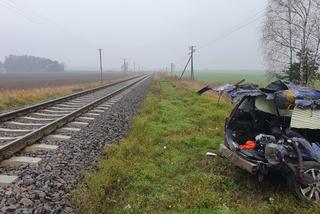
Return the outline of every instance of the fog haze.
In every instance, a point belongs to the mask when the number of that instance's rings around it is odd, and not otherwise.
[[[199,49],[195,54],[195,69],[263,69],[262,54],[260,43],[260,30],[263,19],[258,13],[264,9],[266,5],[265,0],[151,0],[63,0],[48,1],[38,0],[0,0],[0,12],[2,21],[0,39],[1,43],[0,56],[1,62],[6,55],[13,54],[20,55],[25,54],[46,57],[65,62],[68,69],[93,69],[98,68],[98,48],[103,48],[103,61],[105,69],[120,69],[124,57],[131,63],[135,62],[146,69],[156,69],[163,68],[173,62],[179,68],[183,67],[187,59],[188,46],[194,45]],[[251,23],[244,27],[250,17],[256,18]]]

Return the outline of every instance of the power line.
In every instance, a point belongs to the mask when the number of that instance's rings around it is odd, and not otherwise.
[[[39,16],[39,14],[33,11],[28,10],[25,6],[21,7],[19,7],[16,3],[18,2],[14,2],[9,0],[2,0],[0,1],[8,7],[6,8],[10,7],[10,10],[17,13],[28,20],[32,20],[33,23],[42,24],[44,23],[43,17]]]
[[[15,13],[24,18],[28,21],[35,24],[39,24],[39,22],[32,17],[31,17],[23,11],[19,10],[10,4],[9,2],[5,1],[0,1],[0,4],[7,9],[14,13]]]
[[[17,0],[14,1],[10,0],[0,0],[0,4],[15,13],[21,16],[32,23],[42,25],[46,23],[51,25],[63,32],[67,34],[72,38],[80,40],[90,46],[92,47],[96,46],[91,43],[91,42],[80,36],[78,35],[80,34],[75,34],[66,29],[54,21],[44,16]]]
[[[218,41],[222,40],[228,37],[234,33],[244,28],[254,22],[258,20],[263,17],[264,17],[264,14],[260,15],[265,11],[265,8],[254,15],[250,17],[244,21],[242,22],[232,29],[228,31],[227,31],[219,36],[203,45],[202,45],[197,49],[199,50],[207,47]]]
[[[8,2],[17,10],[21,11],[28,15],[30,17],[32,17],[39,20],[40,22],[45,23],[49,23],[51,24],[55,22],[42,15],[36,11],[30,8],[21,2],[17,0],[14,1],[10,0],[5,0]]]
[[[229,30],[212,40],[200,46],[198,49],[199,50],[207,47],[218,41],[222,40],[226,38],[232,34],[246,27],[247,26],[265,16],[263,15],[265,14],[261,15],[265,10],[264,8],[253,15],[247,18],[243,21],[236,25],[236,26]],[[175,63],[178,64],[181,60],[180,60]],[[186,56],[185,57],[184,55],[183,60],[185,60]],[[185,70],[184,70],[182,74],[183,75]],[[186,67],[188,64],[187,62],[187,64]]]

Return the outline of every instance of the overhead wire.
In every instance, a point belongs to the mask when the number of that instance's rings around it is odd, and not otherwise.
[[[88,45],[92,47],[96,47],[92,43],[84,38],[78,34],[73,33],[66,29],[56,22],[55,21],[44,16],[27,6],[23,3],[21,1],[15,0],[0,0],[0,4],[13,12],[21,16],[27,20],[34,24],[42,25],[44,24],[48,24],[51,26],[53,26],[60,31],[62,31],[71,37],[75,39],[80,40]]]
[[[236,26],[229,30],[217,37],[210,41],[205,43],[206,44],[200,45],[197,49],[199,50],[207,47],[213,44],[214,43],[224,39],[228,37],[234,33],[244,28],[258,20],[265,16],[266,15],[262,13],[266,10],[264,9],[262,10],[261,10],[252,16],[251,16],[242,22],[236,25]]]
[[[0,5],[1,5],[12,12],[15,13],[24,18],[30,22],[35,24],[39,24],[39,22],[33,17],[32,17],[24,11],[22,10],[17,9],[16,7],[11,4],[10,3],[10,2],[4,0],[0,0]]]
[[[244,28],[260,19],[266,15],[262,13],[266,10],[264,9],[260,10],[258,12],[242,21],[243,22],[238,23],[236,26],[217,37],[212,40],[205,43],[206,44],[201,45],[196,49],[198,50],[203,49],[208,47],[214,43],[215,43],[228,37],[234,33]],[[186,58],[186,56],[184,56],[184,61]],[[189,55],[188,53],[187,57]],[[177,63],[179,63],[178,61]]]
[[[21,2],[17,0],[0,0],[0,5],[1,5],[23,17],[32,23],[36,24],[40,24],[47,23],[55,26],[66,33],[73,37],[76,35],[72,33],[64,28],[54,21],[46,17],[31,9]],[[264,13],[261,17],[261,13],[265,12],[265,9],[263,9],[243,21],[233,28],[229,30],[212,40],[198,47],[197,50],[199,50],[208,47],[214,43],[224,39],[228,37],[234,33],[244,28],[254,22],[258,20],[264,16]],[[85,42],[91,46],[95,46],[93,44],[82,37],[80,38],[78,34],[76,37],[81,40]],[[182,57],[181,60],[176,61],[176,64],[180,63],[181,61],[185,61],[189,54]]]

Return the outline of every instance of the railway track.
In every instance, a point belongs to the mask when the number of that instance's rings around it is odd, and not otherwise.
[[[85,126],[109,108],[112,104],[118,100],[116,97],[127,91],[133,86],[142,82],[150,77],[149,75],[143,75],[130,78],[122,81],[88,90],[39,104],[11,112],[0,114],[0,167],[15,166],[24,163],[35,163],[41,160],[35,157],[25,157],[13,156],[18,152],[23,151],[35,151],[56,149],[57,146],[42,144],[36,144],[36,142],[45,137],[55,140],[67,140],[71,136],[65,133],[81,132],[81,127]],[[0,175],[0,186],[5,186],[13,182],[18,177],[13,175]],[[58,132],[62,130],[62,135]]]

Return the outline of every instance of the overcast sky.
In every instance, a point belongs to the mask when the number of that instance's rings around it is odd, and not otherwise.
[[[52,1],[44,0],[0,0],[0,16],[1,20],[0,40],[1,44],[0,53],[0,59],[9,54],[24,54],[47,57],[65,62],[69,68],[96,68],[98,64],[98,48],[103,48],[103,60],[105,69],[120,68],[123,58],[127,58],[130,63],[134,61],[145,68],[159,68],[167,66],[172,62],[181,68],[187,59],[188,46],[195,45],[199,49],[195,54],[195,68],[224,69],[263,69],[262,54],[260,40],[263,10],[266,6],[266,0],[127,0],[56,0]]]

